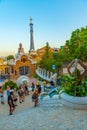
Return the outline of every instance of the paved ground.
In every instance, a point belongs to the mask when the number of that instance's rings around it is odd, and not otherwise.
[[[33,107],[33,103],[31,101],[31,93],[28,97],[27,95],[25,102],[21,104],[18,104],[18,105],[13,115],[11,116],[8,115],[8,106],[6,102],[5,105],[1,105],[0,103],[0,130],[87,130],[87,111],[85,110],[76,110],[63,106],[56,106],[52,107],[48,106],[49,107],[43,107],[39,106],[35,108]]]
[[[9,116],[8,105],[6,102],[6,97],[5,100],[5,105],[1,105],[0,103],[0,130],[87,130],[87,110],[77,110],[66,107],[61,105],[51,106],[47,105],[47,107],[39,106],[35,108],[34,106],[33,108],[33,104],[31,100],[31,94],[28,96],[26,96],[25,102],[21,104],[18,104],[17,108],[16,109],[13,114],[14,115]]]

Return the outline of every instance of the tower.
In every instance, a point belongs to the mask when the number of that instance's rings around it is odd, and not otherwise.
[[[34,45],[34,44],[33,31],[33,27],[32,18],[30,18],[30,25],[29,23],[30,27],[30,48],[29,52],[32,51],[34,51],[35,50]]]

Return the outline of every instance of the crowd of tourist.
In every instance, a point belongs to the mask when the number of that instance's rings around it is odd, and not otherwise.
[[[9,108],[9,115],[12,115],[14,110],[16,109],[16,105],[17,106],[23,102],[25,101],[25,97],[28,95],[29,95],[30,90],[29,88],[31,87],[32,94],[31,98],[33,103],[34,103],[34,107],[36,107],[38,105],[38,101],[40,94],[42,90],[42,88],[40,84],[39,85],[39,81],[38,83],[37,81],[35,85],[32,81],[32,85],[29,87],[25,84],[20,85],[18,88],[18,90],[15,90],[17,89],[13,87],[14,89],[13,89],[8,85],[6,88],[7,96],[7,100]],[[44,91],[49,88],[51,88],[51,90],[49,94],[49,96],[52,92],[56,91],[57,93],[57,90],[55,86],[55,82],[52,80],[50,83],[49,81],[50,87],[47,86],[47,82],[45,80],[43,83],[43,91]],[[0,92],[1,104],[2,104],[6,103],[4,101],[4,92],[1,86],[0,88]]]
[[[18,104],[17,105],[19,99],[19,103],[20,103],[24,102],[25,98],[26,95],[30,95],[29,94],[28,86],[23,84],[19,86],[18,90],[14,89],[16,88],[13,89],[9,86],[7,86],[7,91],[6,89],[7,93],[7,97],[9,108],[9,113],[11,116],[13,112]]]
[[[25,96],[29,95],[29,87],[26,85],[23,84],[19,86],[17,91],[16,88],[12,89],[9,85],[6,87],[7,98],[7,102],[9,107],[9,115],[12,115],[14,110],[17,108],[15,107],[19,105],[20,102],[20,104],[25,101]],[[36,107],[38,103],[38,99],[39,95],[41,92],[41,87],[39,83],[38,82],[35,84],[32,82],[31,88],[32,94],[31,98],[34,103],[35,108]],[[0,88],[0,92],[1,104],[5,104],[4,97],[4,92],[1,86]],[[35,95],[36,94],[35,98],[33,95]]]

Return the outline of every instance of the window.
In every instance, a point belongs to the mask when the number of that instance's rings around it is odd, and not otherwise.
[[[30,73],[30,68],[27,66],[21,66],[23,67],[19,67],[19,75],[26,75]]]

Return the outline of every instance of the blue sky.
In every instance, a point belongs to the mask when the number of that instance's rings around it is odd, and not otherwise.
[[[64,45],[66,40],[70,39],[71,34],[75,29],[87,26],[87,0],[0,0],[0,57],[2,54],[2,56],[10,54],[16,54],[19,46],[20,41],[23,45],[23,49],[24,47],[25,52],[28,52],[30,47],[30,35],[29,20],[31,16],[33,18],[34,30],[34,39],[35,49],[37,49],[46,45],[46,42],[49,42],[50,46],[53,47],[59,47],[63,45]]]

